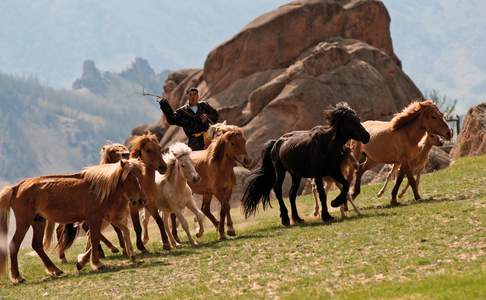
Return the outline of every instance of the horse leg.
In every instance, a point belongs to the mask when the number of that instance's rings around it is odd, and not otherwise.
[[[166,230],[164,224],[164,222],[158,212],[158,209],[150,206],[151,207],[147,207],[147,208],[152,216],[155,220],[159,228],[160,233],[163,244],[163,249],[168,250],[172,249],[171,248],[168,236],[167,235]]]
[[[122,235],[122,240],[123,240],[125,244],[122,249],[126,249],[126,254],[129,258],[133,259],[135,257],[131,241],[129,229],[128,230],[127,222],[126,218],[123,218],[123,219],[112,222],[112,225],[119,230]]]
[[[366,158],[365,162],[361,164],[356,172],[356,176],[354,189],[353,191],[352,198],[355,199],[360,194],[361,180],[363,174],[372,167],[377,164],[377,163],[368,158]]]
[[[174,213],[179,221],[180,221],[181,225],[187,236],[189,243],[194,246],[194,245],[198,245],[197,244],[193,239],[190,233],[189,225],[186,219],[182,213],[181,210],[176,210]]]
[[[170,215],[172,226],[171,231],[172,229],[172,234],[176,242],[181,243],[181,242],[178,236],[177,229],[177,221],[176,214],[172,213]]]
[[[237,235],[236,234],[235,230],[233,226],[233,223],[230,211],[231,210],[231,206],[229,205],[227,212],[227,228],[228,226],[227,233],[228,235],[233,237]]]
[[[143,243],[145,244],[149,241],[149,237],[148,226],[150,219],[150,214],[147,209],[144,209],[144,212],[142,220],[143,238]]]
[[[129,206],[130,210],[130,214],[132,222],[136,236],[136,241],[137,249],[141,251],[142,253],[146,253],[148,252],[144,245],[144,244],[141,237],[142,235],[142,230],[140,222],[139,214],[139,210],[136,208],[131,206],[131,205]]]
[[[396,174],[397,170],[398,170],[399,164],[394,164],[392,169],[388,174],[386,178],[386,180],[383,186],[377,194],[377,197],[380,198],[383,194],[385,191],[388,184],[388,183],[394,174]]]
[[[93,271],[97,271],[103,268],[105,266],[100,262],[99,257],[99,252],[95,250],[98,249],[100,244],[100,233],[101,225],[102,221],[101,218],[92,218],[89,222],[90,239],[91,247],[91,253],[90,262],[91,268]]]
[[[348,196],[349,188],[349,184],[348,182],[341,172],[340,170],[339,172],[335,173],[333,177],[334,180],[341,185],[340,188],[341,189],[340,193],[335,199],[331,201],[331,206],[336,207],[340,206],[341,205],[346,204]]]
[[[281,164],[277,163],[275,166],[276,172],[276,180],[273,188],[274,192],[279,204],[280,210],[280,215],[281,221],[283,226],[289,226],[290,224],[290,220],[288,215],[288,211],[283,199],[282,192],[282,185],[284,181],[286,172],[284,168]]]
[[[391,205],[398,205],[397,196],[397,192],[398,194],[399,187],[403,180],[405,173],[404,175],[404,171],[401,167],[397,176],[395,184],[393,188],[392,193]]]
[[[122,249],[124,255],[126,255],[127,254],[125,246],[126,246],[125,239],[124,241],[124,236],[122,230],[118,227],[112,224],[111,224],[117,236],[119,243],[119,244]]]
[[[323,186],[322,178],[317,176],[314,180],[320,200],[322,209],[321,213],[321,217],[324,223],[331,222],[334,218],[329,214],[326,201],[327,201],[326,193]]]
[[[229,197],[218,197],[218,199],[222,199],[220,201],[221,205],[220,214],[220,219],[218,231],[219,231],[219,240],[224,240],[226,239],[225,232],[225,220],[227,213],[228,215],[229,207]]]
[[[204,215],[197,207],[195,202],[193,198],[191,198],[191,200],[186,204],[186,208],[187,206],[189,210],[193,212],[197,219],[198,225],[199,225],[198,232],[196,235],[196,237],[201,238],[204,232]]]
[[[100,241],[104,243],[110,250],[113,253],[117,253],[119,252],[118,248],[115,247],[104,235],[100,233]]]
[[[298,214],[297,208],[296,205],[296,198],[299,186],[301,181],[301,177],[296,176],[292,176],[292,184],[289,195],[291,207],[292,219],[294,223],[303,223],[304,221]]]
[[[211,194],[204,194],[203,197],[203,201],[201,209],[202,211],[208,218],[213,224],[217,230],[219,227],[219,222],[212,213],[210,207],[212,196]]]
[[[314,181],[314,179],[311,184],[312,186],[312,193],[315,201],[315,205],[314,216],[318,216],[319,214],[319,201],[317,191],[316,185]]]
[[[31,222],[33,218],[30,218],[30,215],[23,218],[16,216],[16,230],[14,235],[9,245],[10,259],[11,263],[10,274],[11,281],[16,284],[24,282],[25,280],[20,274],[18,264],[18,253],[19,249],[27,231],[30,226],[29,221]]]
[[[52,276],[58,276],[64,273],[58,268],[57,268],[47,255],[45,252],[43,244],[44,231],[46,222],[41,216],[35,217],[32,225],[33,231],[32,247],[35,251],[42,261],[45,267],[48,274]]]
[[[174,238],[171,231],[169,231],[171,230],[167,231],[167,234],[172,247],[176,248],[176,247],[180,246],[180,243],[176,242]],[[164,212],[163,213],[163,220],[165,228],[170,228],[169,223],[169,221],[170,213]]]
[[[412,188],[413,193],[414,195],[414,199],[417,201],[421,200],[421,197],[418,192],[418,186],[416,181],[412,172],[412,168],[410,166],[408,162],[401,164],[405,166],[405,167],[404,171],[407,177],[408,181],[408,182]]]

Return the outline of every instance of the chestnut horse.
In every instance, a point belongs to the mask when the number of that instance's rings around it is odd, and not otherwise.
[[[412,173],[416,176],[416,183],[418,188],[420,181],[421,174],[425,168],[427,164],[430,150],[434,146],[442,146],[443,144],[442,140],[436,135],[426,133],[426,134],[420,141],[418,145],[419,149],[419,154],[409,163],[412,169]],[[392,169],[387,176],[385,182],[383,186],[378,193],[376,197],[381,197],[385,191],[389,180],[399,171],[400,165],[394,164]],[[401,198],[403,196],[410,185],[408,182],[406,186],[397,197]]]
[[[216,137],[211,143],[207,149],[199,151],[193,151],[190,156],[201,179],[198,183],[189,183],[193,193],[203,195],[202,211],[214,225],[218,231],[220,240],[226,239],[225,230],[225,220],[227,217],[228,235],[232,236],[236,235],[230,213],[230,207],[229,202],[235,182],[235,174],[233,169],[237,162],[247,166],[250,162],[246,149],[246,141],[242,128],[233,128],[233,130],[228,131]],[[220,213],[220,220],[218,221],[212,213],[210,207],[212,196],[213,194],[219,201],[221,206]]]
[[[421,199],[418,191],[416,182],[413,175],[410,163],[419,153],[420,149],[418,143],[426,133],[438,135],[448,140],[452,139],[452,132],[445,121],[444,116],[439,110],[437,106],[431,100],[421,101],[422,102],[414,101],[394,116],[391,121],[367,121],[362,124],[370,133],[371,137],[370,142],[365,145],[358,142],[353,143],[353,150],[355,157],[359,157],[363,152],[366,156],[366,160],[360,166],[356,173],[356,180],[353,195],[353,200],[360,192],[361,180],[363,173],[378,163],[393,164],[399,164],[401,167],[392,194],[391,205],[398,205],[397,198],[398,189],[405,175],[413,190],[415,200]]]
[[[349,184],[341,171],[341,163],[344,157],[343,146],[351,139],[359,140],[366,144],[369,139],[369,134],[362,126],[356,113],[345,103],[338,103],[335,107],[325,113],[330,126],[317,126],[309,130],[295,131],[285,134],[277,140],[271,140],[266,143],[263,149],[261,167],[252,171],[242,200],[246,218],[255,213],[261,200],[264,208],[270,203],[270,191],[273,189],[278,200],[280,208],[280,216],[282,224],[286,226],[290,225],[287,208],[282,198],[282,185],[287,171],[291,174],[292,184],[289,195],[293,221],[297,223],[303,222],[298,213],[295,201],[298,189],[302,178],[314,178],[322,207],[321,217],[324,222],[330,222],[333,218],[328,212],[322,178],[328,176],[341,185],[341,193],[330,203],[334,208],[346,203],[349,188]]]
[[[81,226],[84,230],[88,230],[87,224],[83,223],[77,226],[71,223],[72,224],[61,224],[57,227],[56,232],[58,243],[57,241],[56,250],[58,256],[63,263],[68,263],[64,252],[71,247]],[[123,144],[114,143],[102,146],[100,153],[100,164],[116,163],[122,159],[129,159],[129,149]],[[52,235],[54,223],[47,221],[47,226],[44,239],[44,248],[45,250],[49,249],[52,238]],[[105,243],[108,248],[114,253],[118,253],[119,251],[102,233],[100,236],[101,242]],[[120,245],[125,255],[126,253],[122,231],[115,226],[113,227],[118,237]],[[100,253],[101,257],[105,257],[101,247],[100,246]]]
[[[144,197],[141,187],[144,166],[139,160],[123,160],[118,163],[101,165],[89,167],[79,173],[71,175],[56,175],[37,177],[26,179],[14,186],[4,188],[0,193],[0,235],[3,239],[0,244],[6,245],[8,226],[8,219],[11,207],[15,215],[16,231],[9,245],[11,265],[10,271],[11,279],[16,284],[24,281],[19,272],[17,256],[22,241],[29,227],[33,226],[33,234],[32,247],[36,252],[43,262],[47,272],[52,275],[59,275],[63,272],[56,267],[46,254],[43,247],[43,235],[46,220],[59,223],[71,223],[83,221],[87,222],[90,232],[90,243],[94,249],[98,249],[102,220],[110,221],[122,230],[126,243],[127,252],[133,256],[128,230],[126,223],[128,201],[138,201]],[[78,257],[77,268],[80,269],[91,257],[91,266],[94,271],[103,267],[98,256],[98,252],[90,249]],[[0,273],[5,272],[7,251],[2,247],[0,251]]]

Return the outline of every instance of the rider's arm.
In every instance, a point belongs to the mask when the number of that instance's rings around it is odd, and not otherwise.
[[[162,99],[159,103],[160,108],[164,114],[168,123],[172,125],[175,125],[183,127],[188,124],[187,123],[183,115],[179,112],[178,111],[174,112],[166,99]]]
[[[202,102],[205,108],[205,111],[211,123],[215,123],[218,121],[219,117],[219,115],[216,109],[215,109],[206,102]]]

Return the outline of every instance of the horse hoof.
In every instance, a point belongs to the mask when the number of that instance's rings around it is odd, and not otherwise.
[[[60,276],[65,273],[62,270],[56,269],[52,271],[48,271],[49,274],[54,277]]]
[[[319,216],[319,212],[317,211],[315,211],[314,214],[314,216],[317,216],[315,217]]]
[[[174,241],[175,239],[176,243],[181,244],[182,243],[180,239],[178,238],[180,237],[174,236]]]
[[[61,258],[61,264],[67,264],[68,262],[66,258]]]
[[[322,217],[322,221],[325,223],[332,223],[330,222],[334,221],[334,217],[333,217],[330,215],[325,215]]]
[[[219,240],[222,241],[226,240],[227,239],[225,235],[220,235]]]
[[[195,241],[191,241],[190,243],[193,247],[198,246],[198,243]]]
[[[236,234],[235,230],[227,230],[227,233],[228,235],[233,237],[237,235]]]
[[[331,201],[331,206],[335,208],[339,207],[343,204],[344,204],[346,200],[344,197],[344,200],[340,199],[341,198],[337,198]]]
[[[164,250],[170,251],[172,248],[169,244],[164,244],[163,247]]]
[[[290,220],[288,219],[282,219],[281,224],[282,222],[282,225],[287,227],[290,226]]]
[[[391,206],[397,206],[401,204],[396,200],[392,200],[390,203]]]
[[[293,220],[294,224],[303,224],[306,222],[302,219],[300,218],[296,218],[294,219]]]
[[[76,269],[78,272],[82,270],[83,266],[83,265],[78,262],[76,264]]]
[[[99,264],[93,265],[91,267],[92,271],[93,271],[97,272],[102,270],[106,268],[107,267],[103,264],[101,263],[97,263]]]
[[[201,238],[203,236],[203,232],[198,232],[196,235],[197,238]]]
[[[113,254],[118,253],[119,253],[119,249],[115,247],[116,248],[111,249],[111,251]]]
[[[18,278],[12,278],[11,280],[13,284],[20,284],[25,283],[25,279],[21,277],[16,277]]]

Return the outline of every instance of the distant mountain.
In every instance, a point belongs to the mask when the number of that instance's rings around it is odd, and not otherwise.
[[[141,86],[159,90],[167,72],[156,74],[144,59],[138,58],[132,65],[120,73],[102,72],[98,70],[92,61],[84,63],[84,69],[81,78],[75,81],[74,90],[58,90],[44,86],[35,78],[19,78],[0,73],[0,130],[2,134],[0,140],[0,183],[13,182],[21,178],[43,174],[76,171],[87,165],[98,163],[100,147],[108,141],[123,142],[133,126],[149,121],[155,121],[161,116],[154,100],[141,96]]]

